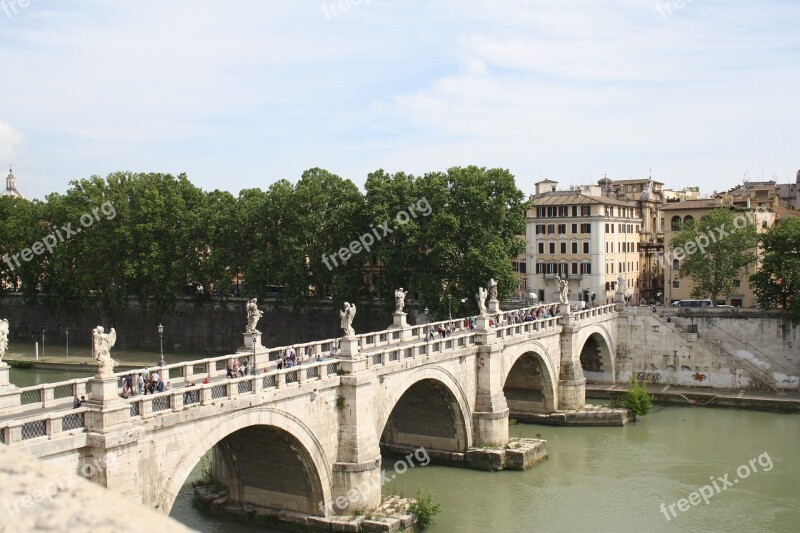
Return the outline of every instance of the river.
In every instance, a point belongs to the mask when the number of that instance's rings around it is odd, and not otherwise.
[[[583,531],[780,532],[798,531],[800,522],[800,415],[692,407],[657,407],[634,424],[621,428],[570,428],[515,424],[510,427],[511,436],[544,438],[548,441],[549,459],[527,471],[489,473],[450,467],[418,466],[396,475],[396,479],[384,488],[384,494],[414,495],[418,485],[431,492],[443,509],[429,533],[460,532],[525,532],[536,531],[579,532]],[[170,513],[173,518],[197,530],[210,533],[268,531],[259,528],[207,518],[192,507],[189,478]],[[682,511],[676,502],[707,485],[713,494],[697,505],[685,501]],[[12,381],[35,374],[45,381],[68,378],[31,371],[12,371]],[[384,459],[385,469],[392,470],[393,460]]]

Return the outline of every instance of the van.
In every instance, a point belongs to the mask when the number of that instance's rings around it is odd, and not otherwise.
[[[678,307],[712,307],[712,301],[708,299],[704,300],[682,300],[676,303]]]

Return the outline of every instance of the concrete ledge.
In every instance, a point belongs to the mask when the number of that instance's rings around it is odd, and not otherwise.
[[[263,526],[295,529],[299,526],[302,530],[333,531],[354,533],[365,532],[391,532],[415,531],[416,517],[409,513],[409,508],[413,500],[394,496],[386,497],[376,509],[355,515],[341,515],[331,514],[320,516],[255,506],[248,504],[236,504],[229,501],[226,493],[217,487],[195,483],[194,487],[196,504],[204,513],[227,520]]]
[[[628,409],[615,409],[587,404],[583,409],[569,410],[561,410],[547,414],[525,414],[511,417],[519,421],[548,425],[571,426],[622,426],[635,420],[635,416]]]
[[[470,448],[465,455],[466,467],[474,469],[488,471],[513,470],[522,471],[530,468],[547,458],[546,441],[537,439],[518,438],[520,439],[511,438],[507,446],[492,448]]]

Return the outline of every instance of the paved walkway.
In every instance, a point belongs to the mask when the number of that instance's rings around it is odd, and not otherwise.
[[[717,389],[694,387],[683,387],[661,384],[646,384],[647,391],[652,394],[658,399],[671,400],[671,403],[682,403],[681,399],[688,405],[712,405],[746,407],[788,407],[794,410],[800,410],[800,391],[783,391],[779,392],[771,391],[744,390],[732,389]],[[627,384],[586,384],[586,397],[603,398],[620,395],[627,390]]]

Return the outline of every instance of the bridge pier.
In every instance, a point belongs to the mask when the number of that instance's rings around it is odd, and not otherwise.
[[[488,344],[489,334],[478,334],[484,345],[479,346],[476,362],[476,378],[477,385],[475,411],[473,413],[473,446],[495,446],[508,444],[509,438],[509,410],[503,389],[502,352],[502,344]]]
[[[365,372],[367,366],[366,357],[358,353],[358,345],[349,343],[340,356],[340,367],[344,375],[341,378],[337,401],[339,416],[338,432],[339,440],[337,459],[332,468],[332,502],[324,502],[325,515],[338,514],[352,514],[357,510],[373,509],[380,505],[382,499],[381,490],[381,458],[379,440],[374,427],[373,412],[377,392],[377,378],[372,372]]]
[[[577,342],[577,333],[580,328],[577,324],[573,315],[562,315],[562,329],[560,341],[561,347],[561,353],[560,368],[558,380],[558,409],[565,410],[581,409],[586,405],[585,394],[585,388],[586,380],[583,373],[580,361],[581,346]]]

